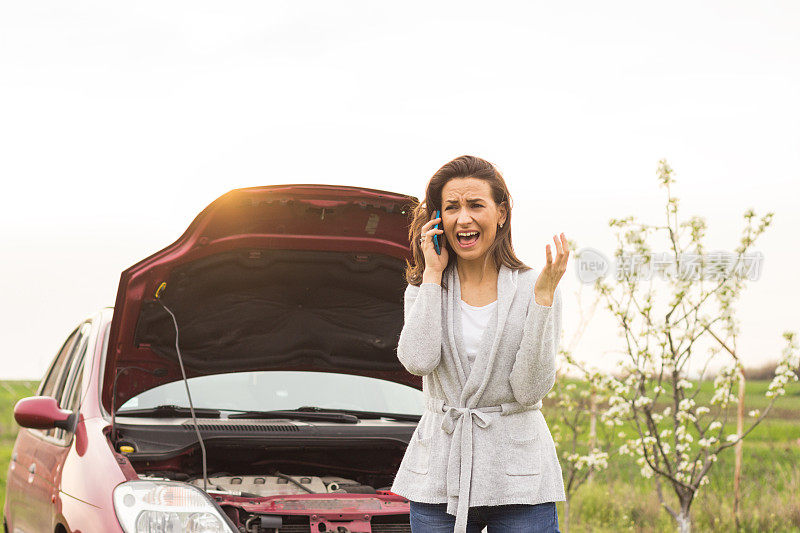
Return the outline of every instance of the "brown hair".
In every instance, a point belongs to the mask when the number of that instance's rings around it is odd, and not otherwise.
[[[441,209],[442,193],[445,184],[452,179],[469,177],[484,180],[489,184],[494,202],[499,206],[504,204],[507,212],[505,223],[502,228],[498,228],[495,240],[487,251],[487,255],[493,257],[496,269],[503,265],[513,269],[529,270],[530,268],[517,258],[513,249],[511,237],[511,216],[512,200],[502,175],[489,161],[470,155],[463,155],[443,165],[429,180],[423,202],[417,202],[413,207],[413,217],[409,230],[409,238],[414,262],[406,261],[406,279],[409,284],[420,286],[425,265],[424,257],[419,240],[422,226],[431,219],[432,213]],[[450,252],[448,259],[448,264],[446,268],[450,268],[456,259],[456,253]]]

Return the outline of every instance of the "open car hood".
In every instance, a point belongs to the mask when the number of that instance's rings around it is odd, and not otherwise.
[[[413,197],[384,191],[345,186],[321,185],[282,185],[231,190],[204,209],[176,242],[122,272],[111,326],[102,389],[102,403],[107,410],[115,409],[137,394],[161,384],[182,379],[175,347],[175,327],[162,303],[174,313],[179,327],[179,344],[187,377],[241,371],[268,370],[313,370],[364,375],[421,387],[421,380],[405,371],[396,356],[397,341],[403,324],[404,262],[410,257],[408,235]]]

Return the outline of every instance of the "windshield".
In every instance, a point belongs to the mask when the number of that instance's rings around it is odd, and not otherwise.
[[[256,411],[296,409],[303,406],[405,414],[422,414],[425,406],[423,393],[415,388],[384,380],[369,377],[322,372],[300,371],[255,371],[223,374],[190,378],[188,382],[195,408],[202,408]],[[184,383],[179,381],[158,386],[129,399],[120,407],[119,412],[129,409],[144,409],[162,405],[188,406]]]

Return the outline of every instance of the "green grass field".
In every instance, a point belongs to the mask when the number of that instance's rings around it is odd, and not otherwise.
[[[787,388],[787,394],[772,417],[761,424],[745,442],[742,487],[743,503],[742,530],[755,532],[772,531],[800,532],[800,387],[796,384]],[[607,470],[598,473],[593,480],[581,487],[572,500],[570,532],[675,531],[670,518],[660,507],[651,480],[642,479],[637,465],[629,458],[612,457]],[[735,531],[732,514],[733,469],[734,459],[733,448],[722,453],[712,471],[712,482],[702,489],[693,505],[694,531]],[[38,383],[25,381],[0,381],[0,509],[5,497],[5,483],[11,451],[18,428],[13,419],[13,406],[18,399],[33,393]],[[747,409],[763,408],[765,403],[763,395],[768,383],[754,381],[747,384]],[[551,427],[555,421],[546,404],[543,411]],[[711,383],[701,386],[700,395],[710,394]],[[563,504],[559,504],[559,516],[563,523]]]
[[[0,516],[4,507],[6,488],[6,480],[11,454],[16,436],[19,427],[13,419],[13,408],[17,400],[35,393],[38,383],[34,381],[0,381]]]
[[[800,387],[797,383],[787,386],[786,395],[778,400],[770,414],[745,440],[741,490],[742,498],[740,530],[750,532],[779,531],[800,532]],[[675,531],[673,523],[658,501],[653,481],[643,478],[631,457],[611,456],[608,469],[597,473],[593,479],[578,489],[571,502],[570,532],[653,531]],[[692,506],[693,531],[736,531],[733,515],[733,476],[735,457],[733,447],[722,452],[711,471],[711,482],[700,490]],[[745,411],[765,408],[769,401],[764,397],[769,381],[749,381],[746,386]],[[698,405],[706,405],[713,392],[713,382],[703,382],[696,398]],[[728,421],[724,428],[724,434],[736,433],[736,407],[735,403],[728,408]],[[543,412],[552,430],[559,422],[554,408],[548,409],[549,402],[546,398]],[[634,428],[622,426],[621,430],[628,436],[633,436]],[[665,485],[663,491],[671,502],[671,489]],[[560,517],[563,521],[563,504],[559,504]],[[746,418],[745,429],[749,426]]]
[[[742,481],[742,530],[755,532],[770,531],[800,531],[800,420],[766,419],[745,442]],[[653,481],[644,479],[630,457],[611,457],[607,470],[597,473],[594,479],[578,489],[572,501],[570,531],[675,531],[670,518],[661,507],[654,490]],[[711,483],[700,490],[692,508],[695,531],[735,531],[732,509],[734,450],[729,449],[721,453],[711,472]],[[667,496],[671,493],[665,485],[664,491]],[[730,425],[729,429],[732,433],[736,426]]]

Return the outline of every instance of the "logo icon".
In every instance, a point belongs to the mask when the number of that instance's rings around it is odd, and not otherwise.
[[[575,263],[576,272],[579,279],[582,283],[592,283],[597,279],[605,276],[610,270],[611,264],[607,257],[600,251],[592,248],[585,247],[578,251]]]

